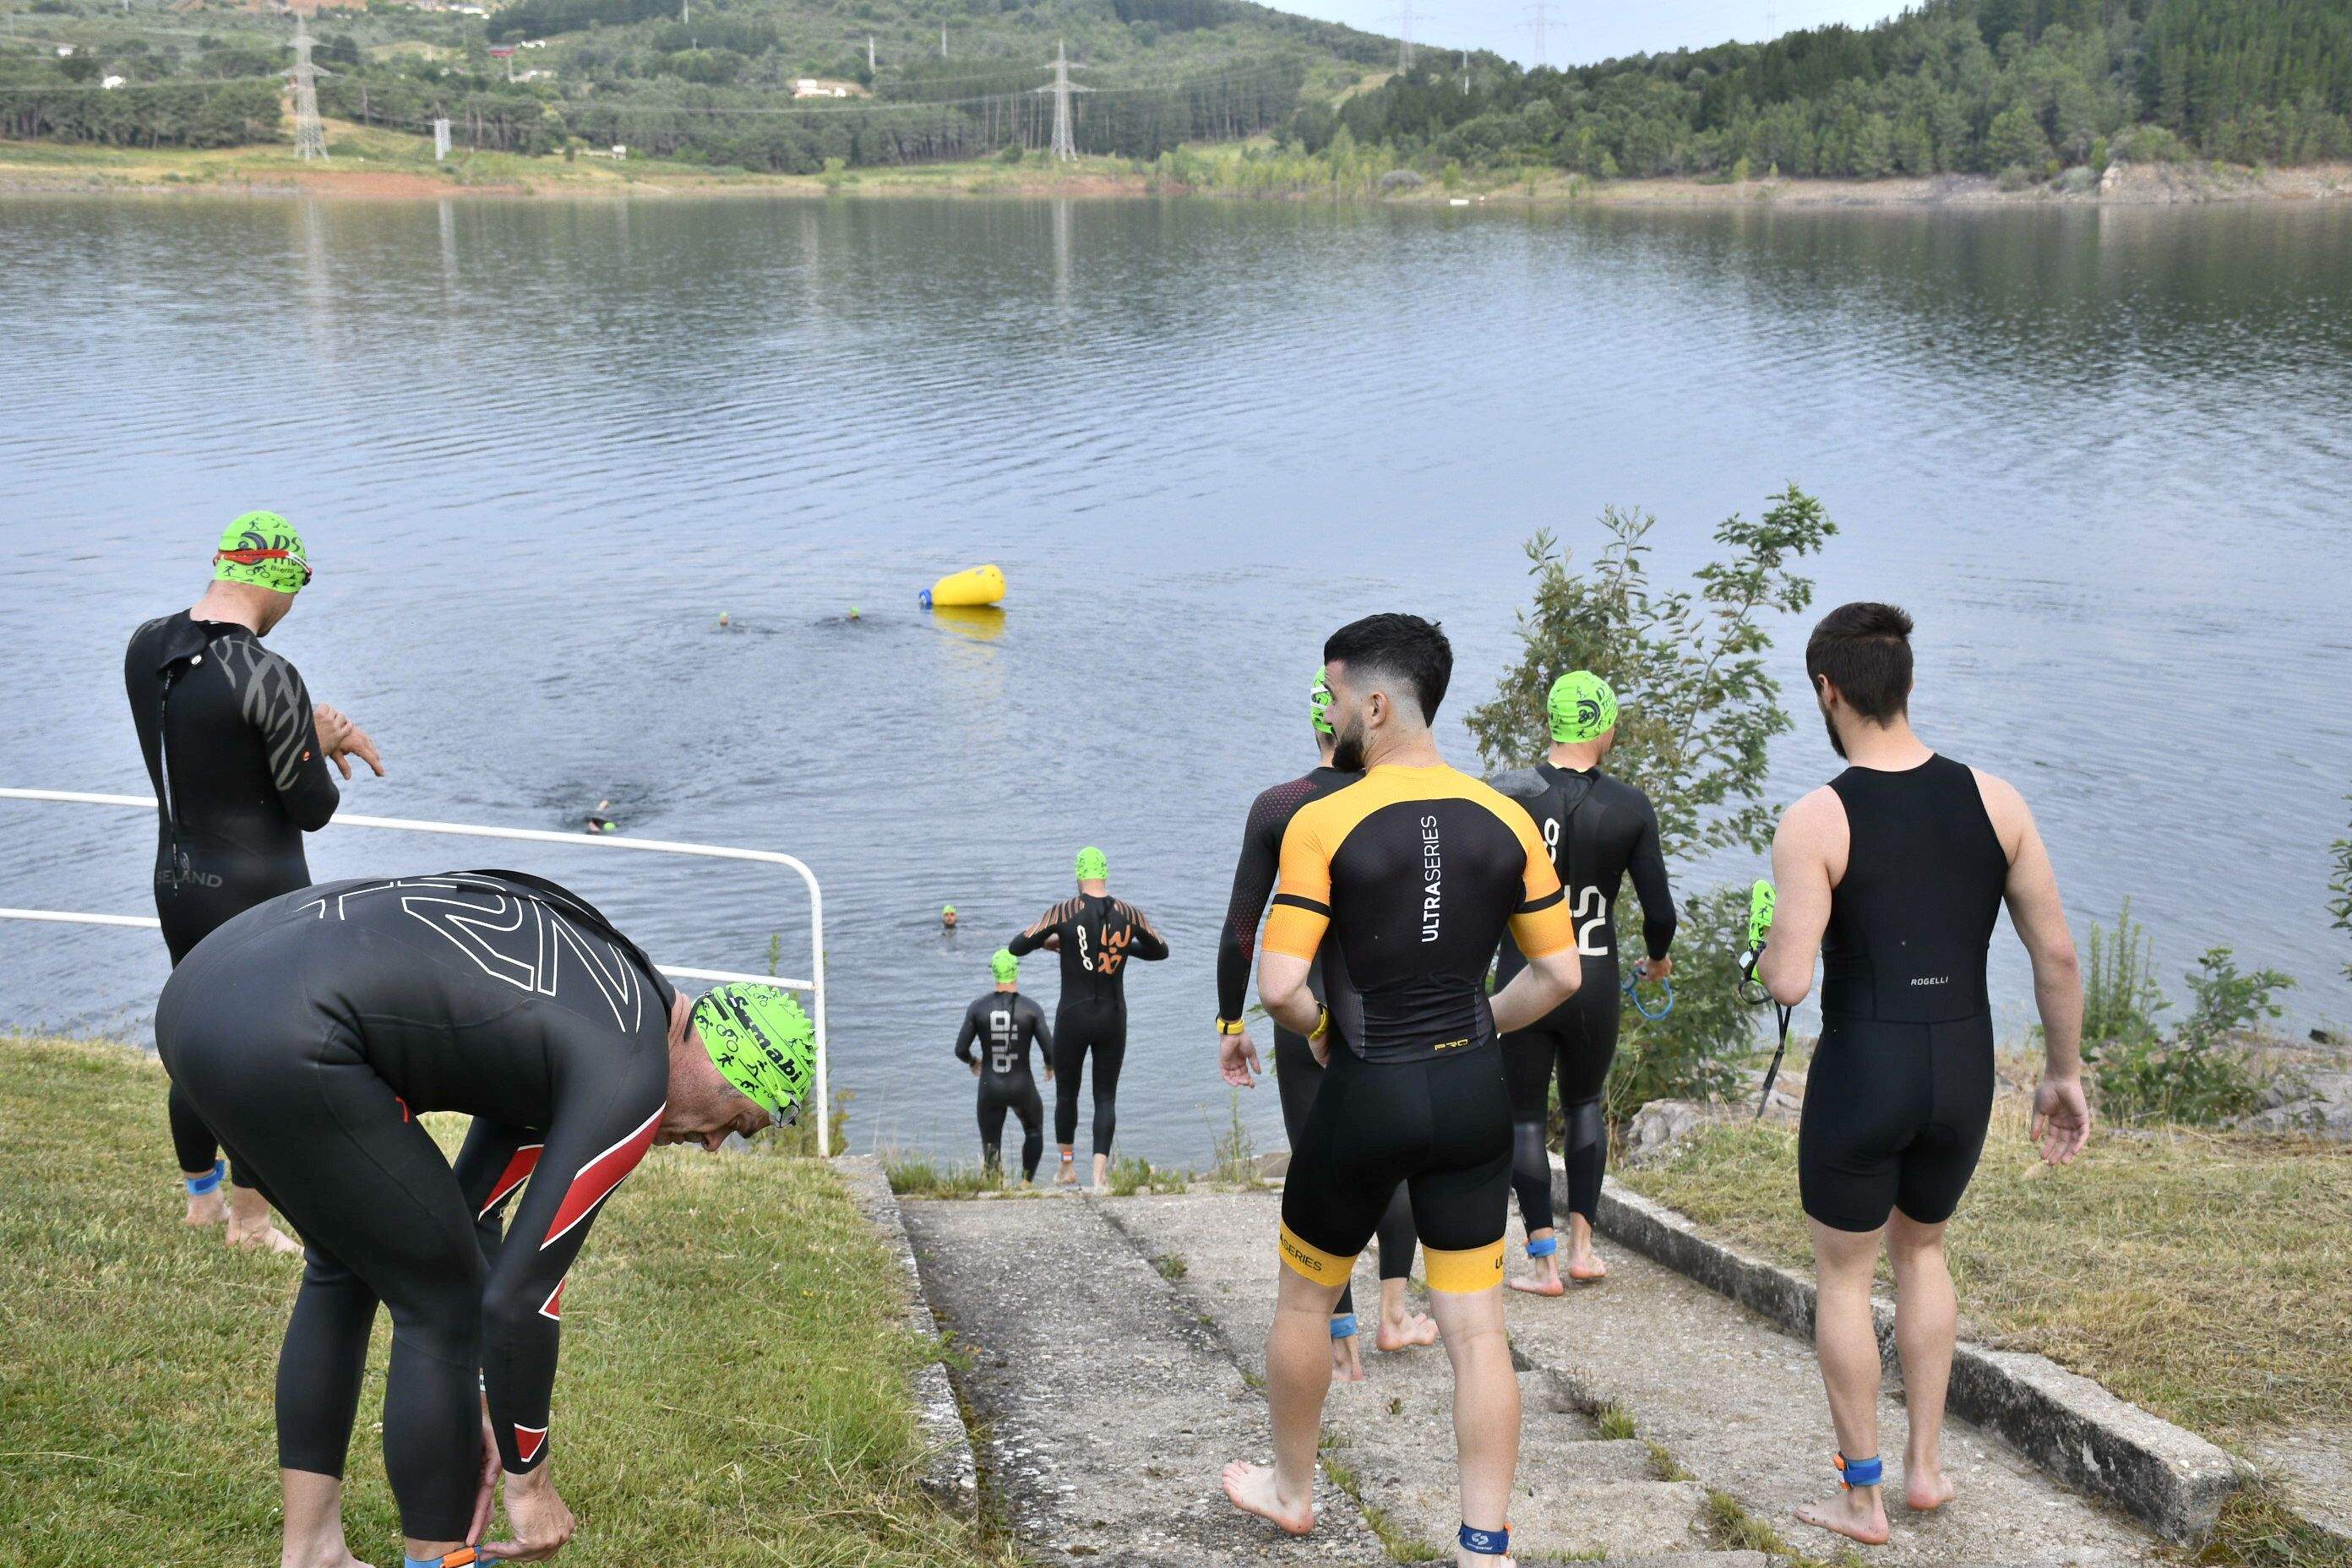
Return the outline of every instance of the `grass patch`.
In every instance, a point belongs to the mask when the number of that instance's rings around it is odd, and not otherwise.
[[[1630,1411],[1614,1403],[1600,1407],[1594,1414],[1600,1436],[1605,1440],[1629,1440],[1636,1437],[1636,1424]]]
[[[1951,1262],[1970,1330],[2002,1346],[2037,1352],[2169,1419],[2227,1443],[2295,1425],[2338,1421],[2352,1397],[2352,1148],[2296,1139],[2171,1130],[2126,1135],[2101,1131],[2071,1168],[2045,1170],[2026,1140],[2030,1111],[2018,1097],[2001,1100],[1976,1180],[1950,1230]],[[1679,1209],[1712,1231],[1794,1268],[1811,1269],[1810,1249],[1797,1197],[1794,1131],[1744,1123],[1705,1129],[1664,1165],[1624,1173],[1629,1184]]]
[[[1675,1482],[1695,1479],[1694,1476],[1662,1444],[1651,1439],[1646,1445],[1652,1471],[1654,1479],[1665,1482]]]
[[[1163,1278],[1171,1281],[1184,1278],[1188,1271],[1188,1266],[1182,1256],[1172,1254],[1158,1256],[1152,1259],[1153,1267]]]
[[[978,1163],[952,1163],[938,1161],[928,1155],[915,1154],[887,1160],[886,1173],[893,1191],[902,1196],[923,1198],[964,1198],[1007,1190],[1003,1180]]]
[[[1448,1554],[1405,1530],[1391,1514],[1363,1498],[1360,1478],[1339,1456],[1339,1450],[1346,1447],[1346,1440],[1327,1426],[1318,1443],[1324,1469],[1335,1486],[1353,1501],[1391,1560],[1399,1563],[1420,1563],[1437,1561]]]
[[[864,1568],[1010,1563],[1000,1548],[931,1503],[918,1484],[923,1454],[905,1380],[938,1347],[903,1329],[898,1270],[831,1171],[810,1162],[653,1151],[599,1224],[567,1288],[554,1476],[581,1522],[572,1556],[590,1563],[817,1563]],[[272,1387],[278,1347],[300,1271],[291,1259],[229,1252],[217,1233],[181,1227],[159,1067],[122,1046],[0,1036],[0,1114],[12,1155],[0,1194],[0,1535],[37,1562],[200,1566],[274,1557],[278,1531]],[[346,1513],[352,1547],[370,1562],[398,1561],[398,1531],[375,1431],[389,1332],[378,1331],[351,1455]],[[463,1119],[432,1118],[436,1135],[454,1142]]]
[[[2352,1568],[2352,1544],[2319,1531],[2297,1517],[2285,1504],[2275,1483],[2264,1481],[2242,1488],[2223,1505],[2214,1537],[2197,1555],[2197,1563],[2242,1568]]]

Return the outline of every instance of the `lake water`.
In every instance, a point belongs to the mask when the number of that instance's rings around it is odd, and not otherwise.
[[[794,851],[826,887],[835,1083],[855,1091],[853,1140],[972,1154],[971,1082],[948,1050],[992,947],[1068,889],[1072,851],[1100,843],[1119,891],[1154,914],[1175,956],[1134,972],[1121,1142],[1156,1159],[1202,1163],[1226,1101],[1210,1059],[1213,942],[1249,797],[1310,763],[1300,699],[1326,631],[1376,607],[1441,616],[1459,658],[1441,741],[1471,763],[1461,718],[1512,656],[1526,536],[1545,526],[1590,546],[1604,503],[1654,510],[1661,575],[1696,565],[1715,521],[1794,479],[1822,497],[1843,531],[1817,564],[1819,604],[1887,596],[1918,616],[1918,724],[1933,744],[2010,774],[2038,808],[2079,933],[2131,896],[2171,982],[2211,942],[2294,973],[2296,1026],[2352,1020],[2351,939],[2326,929],[2326,850],[2352,807],[2352,209],[1513,213],[1193,202],[520,201],[323,205],[285,200],[0,199],[0,577],[10,695],[0,704],[0,784],[144,792],[117,672],[131,627],[194,600],[220,523],[255,505],[297,519],[320,574],[273,642],[376,736],[392,773],[348,788],[348,810],[567,829],[604,796],[628,833]],[[667,961],[756,970],[781,931],[784,973],[806,972],[798,887],[747,868],[329,829],[311,848],[320,877],[516,863],[572,881]],[[142,1032],[166,964],[154,933],[0,923],[0,1024]],[[0,903],[149,913],[150,823],[126,812],[0,803]],[[1001,628],[962,628],[919,613],[914,595],[940,573],[998,561],[1013,584]],[[1803,710],[1773,754],[1776,799],[1835,770]],[[2007,1024],[2030,1017],[2025,966],[2004,934],[1994,973]],[[1260,1147],[1282,1142],[1271,1089],[1245,1099]],[[1800,625],[1780,628],[1782,679],[1803,701]],[[1679,868],[1685,887],[1758,875],[1756,861]],[[1050,1006],[1055,969],[1041,957],[1025,978]]]

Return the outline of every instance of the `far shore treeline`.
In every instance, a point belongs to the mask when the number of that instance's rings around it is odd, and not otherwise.
[[[420,132],[446,115],[460,148],[534,155],[610,149],[777,174],[1018,154],[1046,143],[1053,113],[1041,65],[1066,37],[1086,92],[1074,104],[1077,151],[1162,164],[1184,144],[1272,139],[1261,156],[1338,169],[1555,171],[1587,178],[1994,174],[2011,184],[2058,178],[2083,187],[2111,162],[2300,164],[2352,159],[2352,8],[2339,0],[1929,0],[1876,26],[1802,29],[1762,44],[1726,44],[1561,69],[1432,52],[1400,74],[1391,40],[1237,0],[1119,0],[1076,17],[1009,1],[988,19],[948,18],[919,0],[866,0],[851,19],[810,0],[716,0],[682,23],[671,0],[521,0],[478,17],[384,5],[323,16],[317,26],[324,112],[371,126]],[[199,9],[162,33],[112,15],[102,0],[35,0],[27,22],[83,38],[66,54],[29,26],[14,46],[0,38],[0,134],[137,147],[218,146],[279,140],[285,25]],[[839,83],[849,97],[803,101],[793,89],[810,76]],[[890,40],[868,67],[867,34]]]

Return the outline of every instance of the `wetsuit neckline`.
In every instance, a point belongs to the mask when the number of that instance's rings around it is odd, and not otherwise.
[[[1915,774],[1943,759],[1943,754],[1930,748],[1927,757],[1907,768],[1877,768],[1849,762],[1846,771],[1895,777]]]

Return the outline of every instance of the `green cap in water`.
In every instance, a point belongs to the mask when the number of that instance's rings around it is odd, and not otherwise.
[[[281,514],[265,510],[253,510],[238,516],[224,530],[215,558],[214,580],[239,583],[289,595],[297,594],[312,577],[299,533]]]
[[[1000,949],[992,956],[991,963],[992,973],[996,984],[1010,984],[1017,980],[1019,966],[1018,958],[1008,949]]]
[[[1757,879],[1751,888],[1748,933],[1748,945],[1751,951],[1760,949],[1766,942],[1773,921],[1776,905],[1775,886],[1768,879]]]
[[[1080,880],[1106,879],[1108,872],[1108,862],[1103,851],[1097,847],[1087,846],[1077,853],[1075,863],[1076,878]]]
[[[768,1111],[778,1126],[793,1121],[811,1087],[814,1068],[814,1027],[795,999],[777,986],[733,981],[715,988],[695,1003],[690,1018],[719,1073],[733,1087]]]
[[[955,914],[957,910],[955,906],[950,903],[943,906],[941,912],[943,917]]]
[[[1612,688],[1591,670],[1575,670],[1563,675],[1554,681],[1548,695],[1547,709],[1550,733],[1555,742],[1572,743],[1594,740],[1616,726],[1619,706]]]
[[[1326,667],[1319,667],[1310,689],[1310,712],[1313,727],[1320,734],[1330,735],[1335,732],[1328,719],[1328,712],[1333,700]]]

